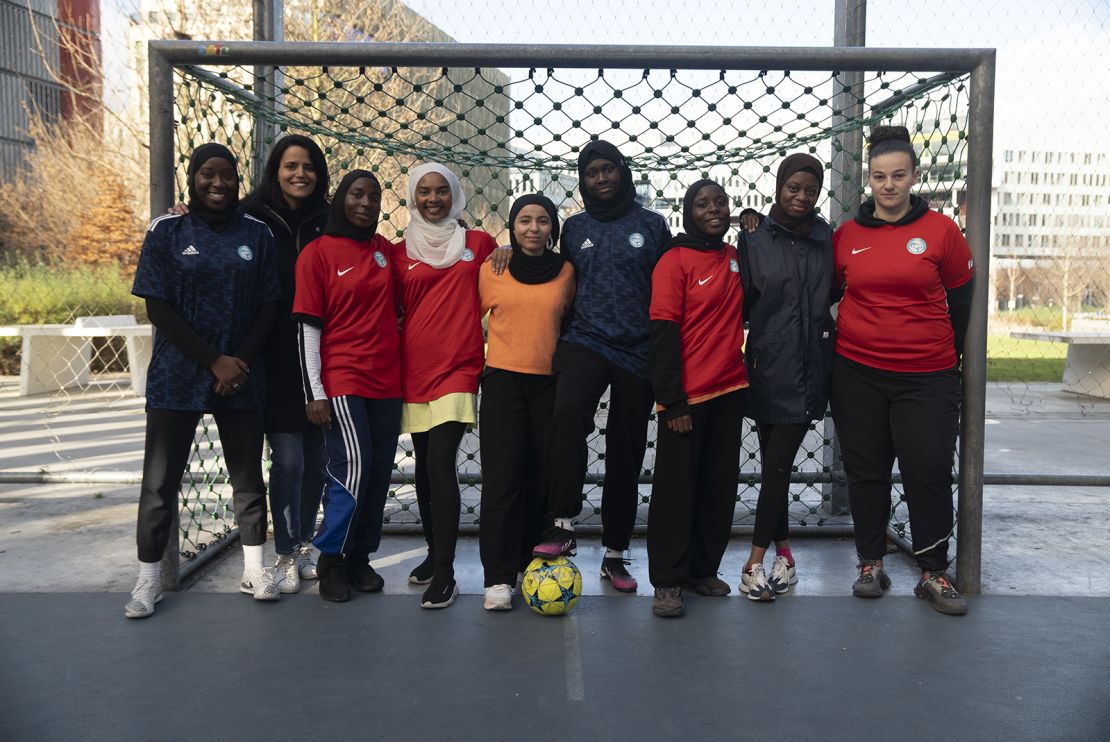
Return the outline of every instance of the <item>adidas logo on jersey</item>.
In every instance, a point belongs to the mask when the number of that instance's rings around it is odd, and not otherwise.
[[[586,249],[594,246],[594,243],[588,238],[581,244],[580,249]]]
[[[199,255],[199,251],[192,245],[190,245],[185,249],[183,250],[181,254],[186,256]]]

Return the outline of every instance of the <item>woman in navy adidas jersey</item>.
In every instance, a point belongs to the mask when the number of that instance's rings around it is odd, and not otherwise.
[[[274,235],[281,292],[277,316],[263,352],[267,370],[266,435],[270,449],[269,495],[276,556],[275,575],[282,593],[297,593],[301,578],[316,578],[316,568],[311,546],[326,476],[323,431],[306,419],[298,344],[298,326],[292,315],[295,283],[294,268],[298,257],[308,244],[322,235],[328,219],[329,178],[324,153],[312,139],[293,133],[278,140],[269,154],[261,184],[243,199],[242,211],[265,222]]]
[[[221,144],[206,144],[193,151],[188,167],[189,214],[168,214],[153,221],[143,243],[132,292],[145,299],[148,315],[155,328],[154,349],[147,379],[147,422],[137,528],[140,575],[124,613],[129,618],[149,617],[162,596],[158,569],[172,528],[178,528],[178,493],[201,415],[212,413],[219,431],[244,555],[244,569],[239,589],[259,600],[276,600],[280,595],[272,574],[262,566],[262,546],[266,539],[266,493],[261,470],[265,397],[265,368],[259,356],[272,326],[279,294],[274,242],[267,225],[238,211],[239,180],[234,155]]]
[[[797,581],[793,556],[789,547],[788,506],[790,477],[793,463],[812,421],[823,417],[827,408],[835,332],[830,307],[834,299],[832,229],[815,211],[824,171],[819,159],[798,152],[783,159],[777,171],[775,203],[756,231],[746,235],[740,249],[744,294],[744,318],[749,325],[745,355],[750,382],[746,415],[757,423],[761,460],[761,481],[750,553],[741,575],[740,590],[751,600],[771,601]],[[768,577],[762,564],[772,540],[777,548]]]
[[[659,423],[654,476],[649,510],[647,543],[650,579],[655,590],[653,613],[663,618],[683,615],[683,589],[688,586],[703,595],[726,596],[730,587],[716,575],[730,535],[736,496],[747,373],[743,360],[743,293],[737,251],[723,240],[730,226],[729,200],[721,186],[710,180],[700,180],[688,188],[683,203],[683,233],[671,239],[653,271],[650,308],[651,338],[648,371],[657,404]]]
[[[465,196],[457,177],[443,165],[431,163],[414,167],[409,176],[407,198],[410,220],[401,243],[394,246],[393,274],[402,316],[401,359],[403,399],[401,432],[411,433],[415,457],[415,488],[422,525],[428,545],[428,557],[410,573],[410,583],[428,585],[421,598],[421,607],[433,609],[450,607],[458,594],[453,568],[461,504],[456,459],[465,427],[477,423],[477,392],[484,356],[478,287],[479,268],[498,248],[489,233],[464,228],[457,220],[465,207]]]
[[[956,224],[910,192],[919,179],[917,157],[905,127],[877,127],[870,137],[868,181],[873,197],[862,204],[854,220],[841,225],[834,235],[836,281],[845,291],[838,310],[836,356],[833,367],[831,403],[848,481],[859,564],[853,594],[867,598],[880,598],[891,583],[882,566],[891,506],[891,471],[897,457],[909,511],[914,553],[922,574],[913,592],[945,614],[964,614],[968,606],[947,576],[949,539],[954,528],[952,469],[960,416],[961,384],[958,362],[969,318],[973,269],[970,248]]]
[[[401,412],[399,341],[392,278],[389,267],[391,243],[376,233],[381,204],[381,188],[375,176],[364,169],[347,172],[336,190],[323,236],[308,245],[297,261],[293,314],[300,323],[302,370],[307,419],[324,429],[328,458],[323,524],[313,543],[320,551],[317,566],[321,598],[342,603],[350,598],[350,587],[363,592],[379,592],[385,583],[368,562],[380,543],[383,513],[395,457]]]

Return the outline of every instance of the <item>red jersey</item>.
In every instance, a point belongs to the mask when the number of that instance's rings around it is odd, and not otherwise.
[[[387,399],[401,397],[399,353],[399,336],[392,280],[389,265],[392,243],[377,234],[369,245],[348,238],[326,235],[311,242],[300,255],[296,264],[296,288],[292,313],[320,319],[322,325],[321,348],[322,381],[327,397],[352,395],[375,399]]]
[[[691,405],[749,385],[742,350],[744,337],[742,312],[743,294],[736,248],[727,244],[722,251],[675,247],[664,252],[653,272],[649,316],[651,320],[668,320],[680,327],[683,368],[683,387]]]
[[[957,359],[945,291],[965,284],[974,274],[970,248],[955,222],[931,209],[918,219],[900,226],[865,227],[852,220],[840,226],[833,236],[836,281],[846,289],[837,316],[837,353],[869,367],[898,372],[931,372],[953,367]]]
[[[491,236],[481,231],[467,230],[466,247],[460,260],[447,268],[437,269],[407,256],[404,241],[395,245],[393,265],[394,288],[402,309],[401,350],[402,391],[404,402],[429,402],[456,392],[477,393],[479,376],[484,364],[484,347],[478,289],[479,268],[497,246]]]

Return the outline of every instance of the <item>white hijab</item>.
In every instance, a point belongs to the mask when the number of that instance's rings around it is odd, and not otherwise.
[[[465,209],[466,200],[458,179],[453,173],[441,164],[427,163],[414,168],[410,173],[407,188],[407,207],[410,213],[410,221],[404,233],[407,256],[437,269],[447,268],[459,261],[466,247],[466,230],[458,223],[457,218]],[[450,186],[452,199],[451,209],[446,217],[437,222],[429,222],[421,216],[415,205],[415,194],[417,185],[422,178],[432,172],[441,175]]]

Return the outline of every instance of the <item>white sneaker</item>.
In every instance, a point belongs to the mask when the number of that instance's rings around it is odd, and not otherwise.
[[[150,616],[154,613],[155,605],[163,599],[163,594],[160,584],[160,579],[139,578],[124,609],[124,615],[128,618],[145,618]]]
[[[763,564],[755,564],[747,571],[743,571],[739,589],[749,600],[758,601],[774,601],[775,593],[768,582]]]
[[[299,592],[301,586],[296,554],[282,555],[278,554],[274,570],[278,588],[281,593],[290,594]]]
[[[277,601],[280,597],[280,592],[274,577],[268,570],[255,568],[244,571],[240,582],[240,592],[252,595],[256,601]]]
[[[314,580],[318,578],[316,562],[316,556],[317,552],[311,543],[301,544],[296,554],[296,561],[300,578],[304,580]]]
[[[483,606],[485,610],[494,611],[504,611],[511,610],[512,606],[512,589],[510,585],[506,584],[498,584],[485,588],[485,596]]]
[[[784,594],[788,592],[791,585],[798,583],[795,567],[790,565],[785,557],[776,555],[773,561],[770,574],[768,578],[768,582],[773,591],[777,594]]]

